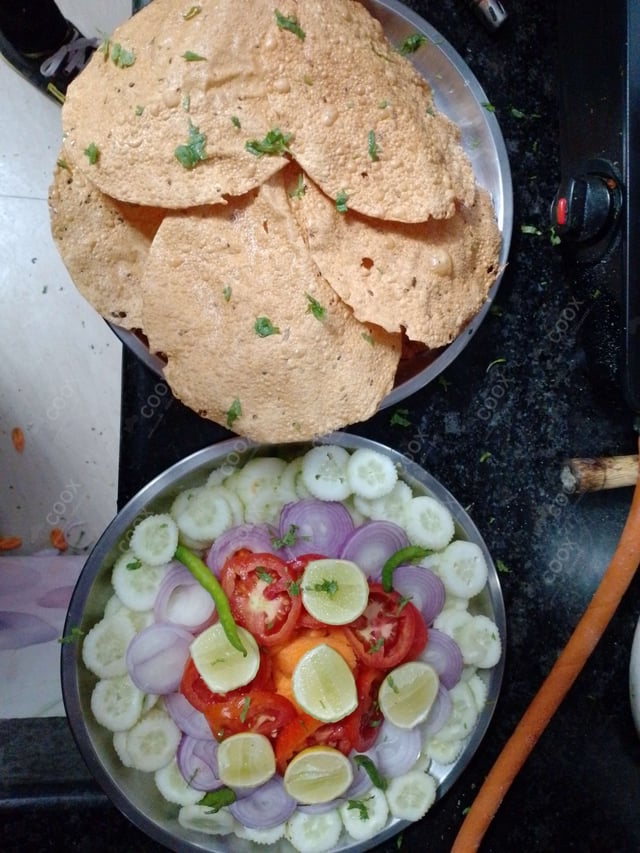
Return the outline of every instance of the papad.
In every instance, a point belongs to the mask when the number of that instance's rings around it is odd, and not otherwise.
[[[392,387],[400,352],[400,336],[388,334],[375,325],[359,323],[324,280],[311,259],[289,208],[281,176],[277,175],[254,193],[223,208],[213,207],[166,215],[152,246],[143,280],[144,329],[153,351],[160,351],[167,360],[164,374],[175,396],[201,415],[256,441],[290,441],[308,439],[370,417]]]
[[[69,87],[62,113],[64,138],[72,161],[103,191],[122,200],[146,205],[176,208],[225,202],[226,195],[240,195],[259,185],[287,163],[285,156],[255,156],[244,148],[247,140],[262,139],[273,126],[266,94],[265,67],[271,64],[279,40],[272,3],[262,0],[246,2],[247,14],[239,14],[238,0],[204,0],[189,14],[190,5],[182,0],[155,0],[118,28]],[[190,169],[176,159],[176,149],[189,144],[195,134],[202,139],[201,152],[206,159],[198,159]],[[121,68],[113,58],[114,51],[131,53],[134,62]],[[292,0],[283,0],[283,10],[292,7]],[[91,161],[86,151],[94,151]]]
[[[116,325],[129,329],[141,329],[142,309],[140,284],[143,270],[152,240],[165,214],[163,209],[137,206],[115,200],[98,190],[81,172],[72,167],[63,147],[58,158],[49,192],[49,207],[51,231],[61,257],[77,289],[99,314]]]
[[[380,25],[357,0],[298,0],[296,16],[305,39],[288,32],[289,49],[278,65],[269,68],[269,100],[281,128],[292,134],[290,149],[295,159],[330,198],[345,198],[347,207],[375,218],[412,222],[453,216],[458,202],[472,203],[475,183],[471,165],[460,144],[458,127],[435,109],[431,90],[408,59],[390,46]]]
[[[286,173],[291,207],[303,230],[312,256],[325,278],[360,320],[376,322],[390,332],[405,331],[408,338],[434,348],[449,344],[481,307],[497,275],[501,238],[490,197],[486,191],[478,189],[472,206],[459,205],[453,218],[412,224],[385,222],[368,218],[351,211],[343,214],[336,211],[335,205],[306,175],[301,178],[294,171]]]

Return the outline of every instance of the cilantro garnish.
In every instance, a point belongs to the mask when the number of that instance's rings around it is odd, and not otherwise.
[[[295,544],[297,540],[297,525],[291,524],[285,534],[279,538],[272,538],[271,541],[273,547],[277,550],[285,547],[289,547]]]
[[[68,644],[73,643],[79,640],[84,635],[84,631],[79,628],[74,626],[67,635],[58,638],[58,642],[61,644]]]
[[[398,49],[398,51],[401,55],[406,56],[414,53],[427,41],[427,37],[417,32],[406,37],[401,43]]]
[[[273,576],[263,567],[256,567],[256,576],[261,580],[270,585],[274,580]]]
[[[347,203],[348,197],[345,191],[341,191],[336,195],[335,204],[336,210],[341,213],[346,213],[348,208],[347,207]]]
[[[410,421],[407,417],[408,413],[408,409],[398,409],[394,411],[390,419],[390,424],[400,426],[406,427],[410,425]]]
[[[394,693],[398,694],[399,690],[395,683],[395,682],[391,674],[390,673],[387,677],[387,682]]]
[[[288,194],[290,198],[295,198],[299,199],[303,196],[306,191],[306,185],[304,182],[302,171],[298,176],[297,182],[295,188],[291,190]]]
[[[229,409],[227,410],[226,415],[226,425],[230,428],[233,424],[240,416],[242,412],[240,402],[238,398],[235,398]]]
[[[231,116],[231,122],[237,129],[241,128],[241,123],[239,118],[236,115],[232,115],[234,116]]]
[[[288,590],[290,597],[294,597],[300,594],[300,586],[299,582],[293,581],[289,585]]]
[[[88,160],[91,165],[95,165],[98,161],[100,154],[99,150],[95,144],[92,142],[85,148],[83,153],[87,156]]]
[[[369,333],[363,332],[361,335],[364,340],[369,344],[372,346],[374,345],[374,341],[372,335]]]
[[[510,573],[511,570],[510,570],[502,560],[498,559],[495,562],[496,568],[498,572],[503,573]]]
[[[182,58],[188,62],[201,61],[206,61],[205,57],[192,51],[187,50],[183,55],[182,53]]]
[[[321,320],[323,319],[326,313],[326,309],[313,297],[307,293],[306,296],[308,303],[307,311],[313,314],[316,319]]]
[[[330,598],[334,597],[338,591],[338,582],[334,579],[325,579],[318,583],[314,584],[311,588],[313,591],[328,594]]]
[[[366,804],[363,800],[347,800],[347,810],[355,810],[359,812],[360,819],[364,821],[368,819],[369,815],[369,810]]]
[[[216,813],[222,808],[231,804],[236,801],[236,796],[233,790],[227,787],[221,787],[209,792],[208,792],[198,801],[198,805],[207,807],[211,813]]]
[[[267,337],[281,332],[278,327],[273,325],[269,318],[262,316],[256,318],[254,325],[254,330],[259,337]]]
[[[189,120],[188,142],[183,145],[179,145],[174,152],[177,160],[183,167],[189,170],[193,168],[200,162],[206,159],[205,147],[206,143],[206,136],[200,132],[198,128]]]
[[[245,142],[245,149],[254,156],[261,157],[265,155],[282,155],[288,152],[288,144],[291,138],[291,134],[287,133],[282,133],[279,129],[275,128],[267,132],[263,140],[259,140],[255,139]]]
[[[240,722],[244,723],[246,719],[249,710],[250,702],[251,701],[250,696],[246,695],[243,699],[242,707],[239,718]]]
[[[223,288],[222,294],[223,292],[223,297],[226,302],[229,302],[231,298],[231,292],[232,294],[231,287],[228,285]]]
[[[201,6],[192,6],[183,13],[183,20],[189,20],[193,18],[201,12]]]
[[[374,654],[380,650],[384,644],[384,637],[380,637],[369,647],[368,652],[370,654]]]
[[[140,560],[135,558],[130,561],[126,563],[126,569],[129,571],[134,571],[140,568],[142,564]]]
[[[111,44],[110,55],[111,60],[118,68],[124,68],[132,66],[135,62],[135,56],[134,52],[123,47],[118,43]]]
[[[301,40],[305,40],[305,33],[300,27],[297,19],[294,15],[286,16],[279,12],[276,8],[274,11],[275,18],[277,25],[280,29],[286,30],[294,34]]]
[[[368,152],[369,156],[372,161],[377,161],[379,158],[379,147],[376,141],[374,131],[370,130],[368,134]]]

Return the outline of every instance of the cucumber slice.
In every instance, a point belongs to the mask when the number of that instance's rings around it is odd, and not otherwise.
[[[127,730],[113,732],[113,748],[124,767],[132,767],[132,763],[127,751],[126,746]]]
[[[117,677],[99,680],[92,691],[90,703],[92,712],[97,721],[106,728],[113,732],[122,732],[127,731],[135,725],[141,717],[144,695],[133,683],[128,674]]]
[[[127,671],[125,656],[127,648],[136,633],[132,624],[125,616],[117,613],[102,619],[87,633],[82,645],[82,658],[86,667],[99,678],[104,679],[125,675]]]
[[[184,778],[178,767],[177,761],[174,757],[169,763],[155,772],[154,777],[155,784],[162,795],[168,802],[182,806],[189,805],[194,805],[202,799],[203,793],[191,787]]]
[[[350,457],[348,451],[340,446],[328,445],[319,445],[311,449],[304,455],[302,465],[302,479],[305,486],[313,497],[326,501],[345,500],[351,493],[351,488],[348,477],[348,465]]]
[[[235,831],[236,823],[228,808],[222,808],[215,812],[210,807],[195,805],[184,805],[178,813],[178,821],[185,828],[212,835],[227,835]]]
[[[302,457],[296,457],[287,464],[280,478],[279,491],[284,504],[297,501],[301,499],[312,497],[302,480]]]
[[[468,684],[459,681],[449,692],[452,703],[452,709],[449,718],[437,733],[437,739],[442,742],[456,741],[465,739],[471,732],[476,723],[478,716],[478,711],[473,694]]]
[[[154,772],[165,766],[174,758],[181,736],[180,730],[171,718],[165,711],[155,707],[147,715],[143,717],[129,730],[126,740],[126,749],[133,767],[146,772]]]
[[[232,476],[233,482],[226,481],[229,486],[238,496],[245,508],[245,520],[256,524],[265,521],[274,521],[277,517],[279,499],[277,496],[280,480],[287,466],[285,460],[275,457],[255,457],[247,462],[245,466]]]
[[[370,838],[382,830],[386,824],[389,813],[389,805],[384,792],[377,788],[371,788],[366,794],[353,800],[348,800],[339,807],[339,812],[346,831],[354,839],[359,841]]]
[[[461,738],[448,741],[443,741],[434,735],[426,741],[425,750],[434,762],[440,765],[448,765],[454,763],[463,751],[464,742]]]
[[[262,829],[253,829],[236,823],[235,832],[237,837],[254,843],[260,845],[266,845],[273,844],[280,840],[285,835],[286,823],[281,823],[274,827]]]
[[[294,848],[301,853],[323,853],[337,844],[342,831],[343,824],[337,808],[326,812],[318,814],[310,814],[297,810],[287,822],[285,835]]]
[[[435,802],[437,786],[433,777],[426,773],[416,770],[412,770],[391,780],[386,791],[386,795],[390,810],[393,816],[400,819],[412,821],[418,821],[424,816]]]
[[[201,486],[182,491],[176,498],[171,506],[170,513],[175,520],[179,529],[181,540],[184,536],[190,543],[198,543],[200,548],[207,547],[219,536],[233,524],[233,516],[230,505],[219,488],[211,486]]]
[[[454,521],[450,511],[441,503],[433,497],[426,495],[421,495],[411,499],[406,507],[404,515],[404,527],[412,543],[436,551],[440,550],[446,547],[453,537],[455,530]]]
[[[440,576],[445,586],[447,592],[455,596],[470,599],[479,593],[485,586],[488,576],[488,568],[482,551],[476,543],[459,540],[450,543],[441,554],[440,565]]]
[[[348,462],[347,469],[347,476],[352,492],[356,495],[369,500],[379,499],[389,494],[397,482],[398,472],[392,461],[382,453],[368,448],[359,448],[353,452]]]
[[[174,520],[167,514],[153,514],[145,518],[136,525],[130,540],[130,549],[140,561],[151,566],[161,566],[167,563],[173,558],[178,542],[178,528]]]
[[[399,479],[388,494],[380,498],[369,500],[357,495],[354,496],[354,505],[359,512],[366,517],[375,520],[386,520],[394,522],[401,526],[404,525],[405,514],[409,503],[413,497],[413,493],[409,485]]]
[[[502,645],[497,626],[490,618],[481,614],[473,616],[464,624],[460,627],[456,639],[462,652],[464,663],[470,665],[474,665],[480,668],[491,668],[501,659]]]
[[[117,595],[121,602],[129,609],[138,612],[148,611],[152,609],[158,591],[162,581],[168,569],[168,565],[152,566],[139,560],[130,549],[123,554],[117,559],[113,569],[111,581]]]
[[[486,704],[488,693],[488,687],[486,682],[479,674],[474,674],[469,678],[467,682],[472,693],[479,713],[482,711]]]

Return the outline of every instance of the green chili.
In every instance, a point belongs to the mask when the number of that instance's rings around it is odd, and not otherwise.
[[[358,754],[354,756],[354,763],[358,766],[362,767],[368,775],[373,786],[383,791],[388,787],[388,781],[382,776],[381,776],[374,762],[367,756],[363,754]]]
[[[387,592],[392,591],[392,578],[394,570],[400,565],[417,559],[421,559],[432,552],[428,549],[414,545],[409,545],[397,551],[391,555],[383,565],[381,578],[383,589]]]
[[[247,652],[238,633],[236,624],[233,618],[227,596],[218,581],[203,561],[189,549],[182,545],[177,546],[174,557],[186,567],[191,574],[212,597],[216,606],[218,617],[227,638],[232,646],[246,656]]]

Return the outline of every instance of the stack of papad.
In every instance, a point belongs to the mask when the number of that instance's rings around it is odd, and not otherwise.
[[[386,42],[379,23],[355,0],[282,0],[276,8],[266,0],[203,0],[195,7],[178,0],[156,0],[119,27],[70,86],[63,109],[64,142],[50,194],[52,233],[77,288],[107,320],[145,335],[151,351],[164,357],[166,378],[175,396],[200,414],[257,441],[304,440],[370,417],[391,389],[408,352],[432,353],[453,340],[482,304],[496,276],[500,238],[488,195],[477,187],[456,127],[435,109],[431,92],[409,60]]]
[[[400,352],[400,337],[356,320],[315,267],[290,212],[282,179],[278,174],[253,194],[226,206],[168,214],[159,229],[149,255],[143,279],[144,328],[153,349],[162,351],[168,360],[164,374],[177,397],[202,415],[224,424],[233,412],[233,429],[257,441],[290,441],[331,431],[345,424],[345,418],[366,418],[374,413],[381,399],[391,390]],[[263,337],[255,331],[258,318],[273,330]]]

